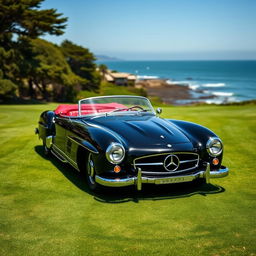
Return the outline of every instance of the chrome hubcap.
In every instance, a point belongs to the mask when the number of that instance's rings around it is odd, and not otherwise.
[[[94,164],[92,159],[91,158],[91,153],[88,158],[88,169],[87,167],[89,181],[93,184],[95,184],[94,175]]]

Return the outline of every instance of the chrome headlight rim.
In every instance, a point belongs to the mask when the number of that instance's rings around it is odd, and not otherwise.
[[[122,144],[118,143],[111,143],[106,150],[106,157],[109,162],[113,164],[118,164],[122,162],[125,156],[125,150]],[[116,159],[113,157],[113,153],[118,150],[121,150],[122,154],[120,158]]]
[[[213,157],[219,156],[223,151],[223,144],[220,138],[216,137],[211,137],[207,142],[206,147],[208,154]],[[216,153],[212,152],[212,150],[211,149],[214,144],[217,144],[215,143],[220,143],[220,147],[221,146],[219,151]]]

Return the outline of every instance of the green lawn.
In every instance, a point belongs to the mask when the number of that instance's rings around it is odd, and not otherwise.
[[[44,158],[40,141],[33,133],[42,110],[53,109],[56,105],[50,105],[26,105],[0,106],[0,143],[1,147],[0,160],[0,255],[126,255],[178,255],[204,255],[220,256],[225,255],[256,255],[256,177],[256,152],[256,105],[234,106],[209,106],[164,108],[163,117],[193,121],[209,127],[221,137],[225,145],[224,164],[230,168],[230,174],[227,178],[211,180],[211,184],[202,186],[180,185],[160,187],[144,187],[143,192],[136,192],[133,188],[109,191],[96,195],[90,193],[75,171],[70,167],[54,159],[50,160]]]

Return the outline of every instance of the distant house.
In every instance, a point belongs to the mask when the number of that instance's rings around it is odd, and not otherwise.
[[[104,74],[104,79],[108,82],[113,83],[117,85],[124,86],[129,86],[127,85],[134,86],[135,82],[137,77],[135,75],[127,73],[124,73],[114,72],[109,71]]]

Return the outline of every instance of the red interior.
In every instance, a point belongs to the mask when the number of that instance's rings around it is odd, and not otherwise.
[[[118,103],[106,103],[104,104],[82,104],[81,110],[81,115],[86,115],[104,112],[108,112],[112,111],[116,109],[123,108],[127,108],[126,106]],[[55,114],[63,116],[78,116],[78,104],[68,104],[70,105],[64,104],[62,104],[58,106],[55,111]]]

